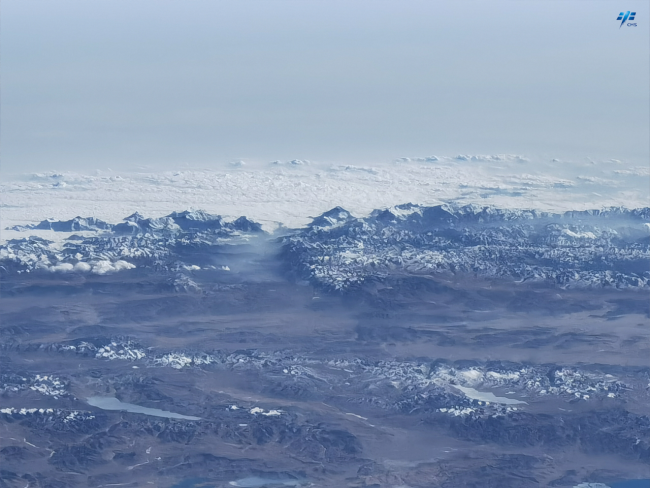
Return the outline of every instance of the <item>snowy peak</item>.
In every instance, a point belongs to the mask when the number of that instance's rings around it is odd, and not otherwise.
[[[184,232],[211,232],[228,231],[250,232],[254,233],[263,232],[261,225],[243,216],[231,222],[226,222],[221,215],[214,215],[201,210],[190,210],[192,211],[174,212],[161,218],[147,218],[138,212],[133,213],[117,224],[111,224],[92,217],[78,217],[65,221],[60,221],[49,219],[36,224],[21,226],[14,226],[7,229],[19,231],[40,230],[49,230],[57,232],[100,231],[112,231],[113,234],[122,236],[155,233],[172,234]]]
[[[226,225],[235,230],[243,232],[256,233],[264,232],[260,224],[249,219],[244,216],[242,216],[237,219],[231,223]]]
[[[129,222],[134,222],[136,223],[140,221],[145,220],[145,217],[141,214],[138,212],[136,212],[122,220]]]
[[[201,210],[191,210],[193,211],[174,212],[166,217],[170,219],[181,229],[185,231],[192,229],[203,230],[217,230],[223,228],[223,220],[221,216],[217,215],[213,215]]]
[[[337,206],[313,219],[309,227],[331,227],[340,225],[351,221],[355,219],[348,211],[339,206]]]
[[[181,227],[177,225],[173,219],[169,217],[164,217],[160,218],[154,218],[126,220],[124,223],[118,224],[113,227],[113,233],[120,235],[133,235],[143,233],[176,233],[181,231]]]
[[[39,223],[25,226],[14,226],[7,229],[20,231],[31,230],[50,230],[58,232],[92,231],[104,230],[108,230],[112,228],[112,225],[93,217],[86,217],[86,218],[78,216],[70,220],[64,221],[58,221],[51,219],[44,220]]]
[[[431,229],[447,227],[461,227],[491,224],[504,225],[510,223],[520,223],[533,221],[562,222],[577,224],[586,224],[609,221],[642,223],[650,221],[650,208],[628,209],[617,207],[596,210],[570,211],[560,214],[526,209],[502,209],[492,206],[482,206],[474,204],[459,206],[447,204],[428,207],[408,203],[381,210],[374,210],[366,220],[367,222],[388,225],[400,224],[403,228],[412,228]]]

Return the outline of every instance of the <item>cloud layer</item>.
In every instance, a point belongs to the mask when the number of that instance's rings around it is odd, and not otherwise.
[[[582,161],[541,161],[518,155],[464,156],[403,158],[393,163],[373,166],[305,164],[283,164],[247,165],[226,170],[211,169],[159,172],[97,172],[93,174],[51,172],[23,175],[0,185],[3,194],[2,227],[39,222],[45,218],[68,219],[78,216],[93,216],[113,223],[136,211],[157,217],[182,208],[198,208],[223,215],[246,216],[264,224],[269,228],[279,224],[294,227],[305,225],[310,218],[338,205],[361,217],[373,210],[407,202],[429,205],[450,202],[462,204],[475,203],[503,208],[533,208],[552,211],[577,210],[615,206],[636,207],[647,206],[649,169],[614,161],[594,161],[587,158]],[[10,231],[2,230],[2,240],[20,236]]]

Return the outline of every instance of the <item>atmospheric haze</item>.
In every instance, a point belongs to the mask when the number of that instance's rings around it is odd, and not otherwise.
[[[508,2],[272,1],[211,2],[207,1],[68,1],[46,2],[8,0],[3,3],[1,44],[3,64],[2,120],[3,172],[105,169],[178,169],[185,166],[223,165],[237,160],[264,162],[279,160],[306,159],[331,164],[378,164],[408,155],[523,154],[543,159],[612,158],[636,165],[647,164],[649,153],[649,47],[647,2],[629,1],[624,8],[636,10],[638,27],[618,26],[619,6],[606,2]]]

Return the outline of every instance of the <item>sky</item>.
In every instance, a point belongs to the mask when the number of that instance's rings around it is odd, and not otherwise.
[[[137,0],[3,0],[0,13],[1,97],[1,170],[4,174],[45,170],[136,169],[154,170],[225,165],[238,160],[254,163],[298,159],[327,163],[376,164],[402,157],[466,154],[521,154],[547,158],[612,158],[644,166],[650,159],[650,10],[646,1],[554,1],[280,0]],[[619,24],[618,13],[636,10],[636,27]]]

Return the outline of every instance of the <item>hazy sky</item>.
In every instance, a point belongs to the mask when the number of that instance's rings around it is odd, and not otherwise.
[[[510,153],[615,158],[646,165],[649,159],[650,13],[646,1],[489,1],[233,0],[229,1],[165,0],[3,0],[1,15],[2,97],[2,171],[9,172],[51,169],[128,168],[143,165],[165,168],[226,163],[236,159],[267,161],[299,158],[327,162],[380,162],[403,156]],[[637,27],[619,27],[618,13],[635,10]]]

